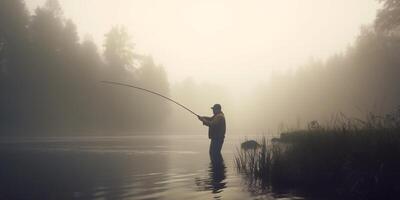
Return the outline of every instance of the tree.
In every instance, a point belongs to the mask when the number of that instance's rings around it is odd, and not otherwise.
[[[23,61],[19,58],[27,51],[24,51],[28,48],[21,48],[22,46],[26,47],[29,36],[28,35],[29,14],[23,1],[21,0],[2,0],[0,3],[0,67],[3,67],[2,71],[18,71],[17,68],[21,66]],[[11,65],[13,65],[14,69],[10,69]]]
[[[167,75],[163,67],[156,65],[152,57],[150,56],[141,56],[141,62],[140,68],[136,71],[138,79],[138,84],[150,89],[157,91],[164,95],[169,96],[170,90]],[[170,104],[166,104],[162,99],[154,98],[155,97],[144,96],[142,102],[140,102],[140,107],[147,109],[142,112],[145,113],[152,113],[149,115],[142,115],[145,121],[155,121],[159,122],[163,121],[166,117],[170,110]]]
[[[378,31],[389,32],[393,31],[399,28],[400,22],[400,1],[398,0],[377,0],[382,3],[383,3],[383,8],[378,12],[377,17],[375,22],[375,26]]]
[[[77,31],[76,25],[71,21],[73,20],[66,20],[63,31],[63,43],[64,49],[68,51],[71,50],[75,50],[78,48],[79,42],[79,37]]]
[[[128,68],[132,67],[134,58],[134,52],[133,54],[134,45],[131,40],[131,36],[127,32],[125,28],[116,26],[111,29],[106,35],[106,38],[104,46],[105,48],[104,55],[109,65],[115,69],[122,71],[126,70]]]
[[[19,94],[24,91],[19,90],[18,84],[20,84],[21,80],[20,76],[27,67],[27,59],[20,59],[27,57],[29,46],[29,35],[28,28],[30,17],[23,0],[1,0],[0,3],[0,119],[0,129],[13,127],[14,128],[19,127],[16,123],[21,113],[19,111],[21,99]]]
[[[44,6],[45,9],[51,12],[51,14],[57,18],[62,19],[63,17],[63,12],[60,4],[58,0],[47,0]]]
[[[118,88],[104,87],[97,81],[107,79],[130,82],[135,84],[140,81],[144,85],[168,95],[168,84],[166,75],[162,68],[155,65],[151,59],[144,61],[142,56],[136,56],[133,51],[134,47],[130,36],[123,27],[114,27],[106,35],[104,56],[107,63],[102,60],[95,43],[87,39],[80,43],[76,25],[70,20],[65,19],[58,0],[47,0],[45,4],[35,10],[34,14],[30,16],[22,0],[0,0],[0,120],[0,133],[9,134],[20,133],[24,135],[37,133],[54,134],[72,133],[77,134],[88,131],[126,131],[153,128],[160,124],[167,110],[153,98],[143,95],[130,95],[125,88]],[[157,112],[155,117],[146,112]]]

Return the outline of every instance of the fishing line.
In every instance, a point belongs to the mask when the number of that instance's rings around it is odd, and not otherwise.
[[[185,106],[174,100],[170,98],[156,92],[140,87],[128,84],[116,82],[110,81],[100,81],[103,83],[107,84],[123,86],[133,88],[147,92],[158,96],[168,100],[183,108],[198,117],[200,116]]]

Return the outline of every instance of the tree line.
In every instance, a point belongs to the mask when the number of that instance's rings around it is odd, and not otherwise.
[[[312,60],[290,73],[276,73],[270,77],[268,84],[258,88],[253,101],[253,105],[259,105],[253,113],[266,113],[265,117],[256,118],[257,125],[273,126],[282,122],[289,123],[291,128],[300,122],[304,126],[309,120],[318,120],[322,123],[330,123],[336,119],[335,115],[340,113],[353,117],[364,117],[368,112],[385,113],[397,109],[400,103],[400,2],[395,0],[379,0],[382,6],[378,11],[375,20],[372,24],[363,26],[356,40],[345,52],[334,55],[323,61],[319,60]]]
[[[120,88],[99,84],[100,80],[109,80],[127,82],[155,90],[167,95],[170,91],[166,73],[163,67],[156,64],[150,56],[136,54],[131,37],[124,27],[115,26],[105,35],[104,46],[104,52],[100,53],[98,47],[90,38],[86,38],[81,41],[77,33],[77,28],[74,22],[64,17],[62,8],[57,0],[49,0],[42,6],[37,8],[31,16],[23,0],[1,0],[0,6],[0,135],[45,135],[106,134],[117,133],[124,134],[128,131],[156,130],[161,126],[169,111],[168,103],[157,102],[161,100],[137,93],[126,88]]]

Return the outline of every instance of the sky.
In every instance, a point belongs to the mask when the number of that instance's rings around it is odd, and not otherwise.
[[[230,0],[97,0],[60,0],[66,18],[72,19],[78,27],[79,35],[83,38],[89,35],[102,48],[105,33],[109,31],[114,25],[124,25],[132,36],[133,41],[136,45],[136,51],[143,54],[152,55],[156,62],[164,66],[167,72],[171,83],[176,83],[189,78],[197,81],[215,84],[232,88],[240,87],[242,88],[251,87],[267,79],[272,70],[289,69],[302,65],[311,59],[324,59],[336,53],[343,53],[355,40],[360,31],[360,26],[371,24],[375,17],[379,4],[374,0],[252,0],[246,1]],[[28,8],[32,11],[38,6],[43,4],[46,0],[26,0]]]

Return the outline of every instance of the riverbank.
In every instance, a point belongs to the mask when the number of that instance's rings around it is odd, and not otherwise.
[[[267,142],[264,138],[259,141],[262,147],[252,150],[238,150],[235,156],[236,168],[257,183],[259,187],[263,187],[275,191],[284,190],[311,196],[321,196],[325,198],[372,199],[396,199],[400,192],[400,112],[394,112],[383,117],[369,114],[365,121],[357,119],[349,119],[343,116],[333,124],[322,127],[315,121],[311,123],[306,130],[300,130],[281,133],[280,137]]]

